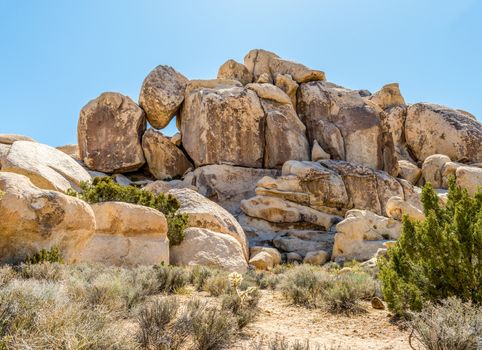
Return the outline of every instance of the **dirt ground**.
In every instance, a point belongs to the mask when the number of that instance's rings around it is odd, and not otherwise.
[[[312,345],[319,345],[321,349],[352,350],[390,350],[394,349],[407,350],[411,349],[408,343],[409,332],[391,323],[388,311],[384,310],[374,310],[367,302],[366,306],[367,312],[359,315],[351,316],[335,315],[316,309],[309,309],[291,305],[283,298],[279,292],[267,291],[262,291],[262,296],[259,304],[260,313],[255,322],[247,326],[238,340],[231,348],[239,350],[258,349],[268,349],[268,342],[277,336],[285,337],[290,342],[298,340],[303,342],[308,339]]]

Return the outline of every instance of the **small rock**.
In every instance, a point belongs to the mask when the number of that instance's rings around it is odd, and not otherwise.
[[[373,297],[371,301],[371,304],[374,309],[383,310],[385,309],[385,306],[382,300],[378,297]]]
[[[325,251],[322,250],[318,251],[308,252],[305,257],[303,261],[306,264],[318,265],[322,265],[326,263],[329,259],[329,254]]]

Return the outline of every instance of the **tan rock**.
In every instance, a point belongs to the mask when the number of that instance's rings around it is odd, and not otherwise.
[[[154,181],[144,186],[143,189],[147,191],[151,192],[155,194],[165,193],[172,189],[180,189],[187,188],[192,190],[197,191],[196,187],[182,180],[176,180],[166,181],[160,180]]]
[[[12,144],[8,153],[5,157],[0,158],[2,171],[13,172],[27,176],[35,186],[45,189],[61,191],[65,191],[70,188],[79,189],[80,182],[85,181],[89,181],[92,177],[76,161],[64,153],[52,147],[39,143],[27,141],[17,141]]]
[[[272,79],[270,75],[271,74],[266,73],[262,73],[258,78],[256,81],[256,83],[261,83],[259,84],[268,83],[270,84],[273,83]]]
[[[434,154],[444,154],[453,161],[460,162],[478,162],[482,160],[482,124],[459,111],[438,105],[422,103],[417,103],[409,107],[407,111],[407,116],[405,124],[405,137],[408,145],[417,159],[422,161]]]
[[[78,125],[78,141],[80,157],[87,167],[93,170],[109,173],[133,171],[139,169],[145,162],[144,156],[141,144],[141,139],[146,127],[145,115],[142,109],[129,98],[118,93],[103,93],[97,98],[91,101],[81,109]]]
[[[303,256],[302,258],[299,254],[294,252],[291,252],[286,254],[287,263],[299,263],[303,261]]]
[[[0,134],[0,144],[3,144],[10,145],[17,141],[25,141],[36,142],[35,140],[27,136],[14,134]]]
[[[219,69],[217,76],[218,79],[229,79],[238,80],[241,84],[245,85],[251,83],[253,79],[252,73],[248,71],[245,65],[239,63],[234,60],[230,59],[223,64]]]
[[[181,104],[184,98],[184,91],[189,80],[170,66],[160,65],[151,71],[144,80],[139,97],[139,104],[145,112],[149,122],[155,129],[161,129],[168,125],[171,120],[178,111]]]
[[[240,201],[254,196],[256,184],[259,180],[265,176],[275,176],[279,174],[279,171],[274,169],[266,169],[239,167],[228,165],[209,165],[200,167],[185,175],[184,182],[187,185],[195,186],[199,193],[218,204],[233,214],[239,214]]]
[[[206,80],[193,80],[189,81],[186,87],[185,94],[186,96],[190,94],[196,90],[201,90],[210,89],[219,90],[230,89],[236,87],[240,87],[244,86],[237,80],[231,79],[208,79]]]
[[[303,263],[307,264],[316,265],[323,265],[327,262],[328,262],[330,257],[328,253],[325,251],[322,250],[318,251],[308,252],[305,257],[303,261]]]
[[[331,84],[319,81],[301,84],[298,90],[298,103],[297,109],[299,117],[306,124],[308,140],[312,145],[316,139],[321,147],[329,153],[333,159],[359,163],[375,169],[392,169],[395,164],[385,164],[389,161],[393,162],[396,157],[392,137],[387,126],[383,121],[385,117],[382,109],[373,103],[361,97],[358,91],[337,87]]]
[[[309,149],[309,144],[306,135],[306,128],[300,120],[291,104],[281,104],[268,100],[262,99],[261,103],[266,115],[265,146],[264,163],[264,168],[281,168],[286,161],[291,160],[310,160]]]
[[[421,221],[425,220],[425,216],[422,210],[421,210],[408,202],[397,196],[393,196],[395,197],[390,198],[387,203],[386,210],[386,214],[391,218],[401,221],[404,215],[406,215],[412,220],[417,221]]]
[[[144,134],[142,140],[142,146],[149,169],[156,179],[162,180],[182,176],[188,169],[193,167],[192,163],[191,163],[181,149],[174,145],[169,138],[165,136],[160,132],[153,129],[149,129]]]
[[[440,154],[435,154],[426,158],[422,166],[422,173],[425,183],[431,183],[434,188],[442,188],[443,184],[442,169],[446,163],[451,162],[450,157]]]
[[[405,101],[403,97],[400,92],[399,85],[398,83],[391,83],[383,86],[381,90],[375,93],[369,97],[369,100],[381,107],[383,110],[396,106],[401,106],[405,105]]]
[[[70,156],[71,157],[76,160],[80,160],[79,149],[77,144],[67,144],[69,145],[60,146],[56,147],[56,149]]]
[[[252,83],[247,85],[246,84],[246,88],[255,91],[259,98],[260,98],[277,102],[281,104],[290,104],[291,100],[289,96],[282,90],[276,86],[268,83],[259,84],[261,83]]]
[[[180,203],[179,213],[184,213],[189,216],[188,223],[188,227],[194,227],[205,228],[217,232],[232,236],[239,242],[243,251],[247,262],[249,256],[249,252],[247,240],[244,231],[236,220],[231,214],[215,203],[196,192],[185,187],[184,189],[173,189],[167,192],[177,198]]]
[[[241,208],[244,213],[252,217],[258,218],[272,222],[277,223],[309,222],[324,228],[329,229],[333,225],[337,223],[339,219],[337,216],[332,215],[315,210],[309,207],[304,206],[278,198],[263,196],[257,196],[241,202]]]
[[[476,194],[479,189],[482,191],[482,168],[469,166],[462,166],[457,168],[456,173],[456,183],[463,188],[467,189],[468,193],[472,196]]]
[[[295,62],[281,59],[275,54],[266,50],[254,49],[247,54],[244,59],[244,64],[253,75],[256,81],[261,74],[265,73],[270,75],[270,82],[272,82],[277,75],[289,74],[298,83],[320,80],[325,80],[325,76],[324,72],[310,69],[303,65]]]
[[[334,233],[329,233],[317,234],[318,237],[313,236],[310,240],[303,236],[304,230],[291,230],[286,234],[279,235],[272,240],[273,245],[281,251],[286,252],[295,252],[304,258],[308,253],[322,250],[327,252],[332,251],[334,242]]]
[[[278,250],[274,248],[266,247],[255,247],[250,248],[250,256],[249,265],[253,266],[259,270],[271,270],[275,266],[281,264],[281,256]]]
[[[371,302],[372,308],[380,310],[384,310],[385,308],[385,306],[382,300],[378,297],[373,297],[371,300]]]
[[[294,81],[290,75],[286,74],[280,75],[282,74],[278,74],[275,78],[275,85],[286,93],[289,97],[294,108],[296,108],[297,104],[297,100],[296,95],[299,84]]]
[[[69,263],[78,261],[79,256],[84,246],[94,233],[95,227],[95,221],[93,212],[89,205],[77,198],[53,191],[39,189],[25,176],[13,173],[0,172],[0,190],[4,193],[0,202],[0,259],[0,263],[13,263],[22,261],[27,257],[43,249],[50,249],[58,246],[63,255],[65,261]]]
[[[399,172],[399,177],[404,179],[410,182],[411,184],[416,185],[422,174],[422,170],[419,168],[414,164],[408,161],[404,160],[399,160],[398,162],[400,171]]]
[[[317,140],[314,140],[312,149],[311,154],[311,160],[315,162],[320,160],[329,159],[330,159],[331,155],[326,152],[323,149],[319,144]]]
[[[181,244],[171,247],[171,263],[175,265],[186,266],[194,266],[198,265],[216,268],[241,273],[246,272],[248,264],[241,245],[236,239],[231,236],[203,228],[190,227],[184,231],[185,237]]]
[[[4,144],[0,144],[0,170],[2,166],[2,160],[7,157],[11,147],[11,145]]]
[[[386,118],[385,120],[388,127],[393,140],[396,155],[400,159],[406,160],[414,163],[414,160],[410,154],[407,145],[405,137],[405,122],[407,114],[407,106],[396,106],[385,110]]]
[[[182,141],[182,137],[180,133],[178,132],[171,137],[170,138],[171,143],[172,143],[176,146],[181,146]]]
[[[344,258],[350,260],[368,260],[376,253],[379,248],[384,248],[383,243],[388,240],[398,239],[401,232],[401,223],[396,220],[377,215],[369,211],[353,209],[347,212],[346,219],[337,224],[335,239],[333,250],[333,258]]]
[[[263,166],[264,144],[264,128],[265,116],[258,97],[253,91],[237,87],[229,87],[224,89],[209,89],[201,88],[192,90],[186,97],[181,113],[181,125],[182,143],[186,151],[197,167],[210,164],[219,164],[224,163],[257,168]]]

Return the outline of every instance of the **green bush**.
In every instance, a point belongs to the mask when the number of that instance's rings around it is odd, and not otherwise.
[[[177,245],[181,243],[184,238],[184,233],[189,217],[185,214],[180,214],[176,213],[180,206],[178,201],[173,195],[166,195],[162,193],[158,195],[152,193],[138,188],[134,186],[124,186],[117,183],[110,177],[95,177],[92,182],[82,182],[80,186],[82,191],[80,194],[73,190],[68,191],[68,194],[78,197],[89,203],[95,203],[111,201],[117,201],[140,205],[156,209],[160,211],[165,215],[168,225],[168,237],[171,245]]]
[[[28,264],[39,264],[47,262],[52,263],[57,263],[61,264],[64,262],[62,254],[59,248],[58,247],[54,247],[49,250],[43,249],[42,249],[34,255],[27,257],[26,262]]]
[[[421,313],[416,313],[410,323],[413,329],[412,337],[416,339],[426,350],[439,350],[443,349],[458,350],[467,350],[476,349],[479,341],[482,339],[482,308],[474,306],[469,303],[463,303],[458,299],[452,297],[437,304],[432,304],[424,308]]]
[[[429,184],[424,187],[421,198],[426,218],[423,222],[413,222],[406,217],[403,220],[403,230],[397,245],[389,250],[387,259],[379,259],[380,275],[383,295],[390,309],[400,315],[404,315],[407,309],[419,311],[426,302],[438,301],[454,296],[465,302],[472,302],[479,305],[482,301],[482,193],[478,193],[473,197],[456,185],[452,177],[449,182],[448,202],[441,206],[437,195]]]
[[[169,293],[175,293],[187,285],[189,281],[189,276],[186,270],[180,267],[159,265],[154,267],[156,271],[157,278],[158,282],[158,288],[160,292]]]

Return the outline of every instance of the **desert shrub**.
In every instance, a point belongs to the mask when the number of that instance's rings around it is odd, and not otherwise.
[[[183,268],[174,266],[169,266],[159,265],[154,267],[156,274],[158,282],[158,287],[160,292],[169,293],[174,293],[179,291],[187,285],[189,281],[189,275],[187,271]]]
[[[171,245],[177,245],[181,243],[184,238],[184,230],[187,226],[188,218],[187,214],[180,214],[176,213],[180,206],[178,201],[173,195],[166,195],[162,193],[158,195],[152,193],[138,188],[134,186],[124,186],[117,183],[110,177],[96,177],[90,182],[83,182],[80,186],[83,193],[79,194],[72,190],[67,193],[74,195],[84,200],[89,203],[95,203],[111,201],[118,201],[145,206],[156,209],[162,212],[166,217],[168,225],[168,237]]]
[[[204,290],[208,292],[212,296],[218,297],[219,296],[225,294],[229,291],[229,283],[227,274],[223,272],[219,271],[215,274],[206,279],[204,286]]]
[[[145,349],[172,349],[172,336],[166,328],[175,318],[179,308],[179,302],[173,298],[159,298],[146,305],[143,305],[138,312],[137,321],[139,325],[139,329],[136,335],[136,339],[140,346]]]
[[[419,313],[414,314],[411,321],[413,329],[412,335],[426,350],[465,350],[476,349],[479,341],[482,339],[482,308],[463,302],[456,298],[449,298],[437,304],[432,304],[426,307]]]
[[[5,266],[0,266],[0,288],[5,285],[7,284],[16,277],[16,273],[14,269],[11,266],[7,265],[3,265]]]
[[[190,332],[195,344],[195,348],[199,350],[214,350],[221,349],[231,341],[238,329],[236,320],[231,312],[211,306],[198,300],[193,300],[188,303],[186,312],[184,316],[184,324],[190,325]]]
[[[58,263],[43,262],[36,264],[23,264],[18,267],[18,272],[21,277],[25,279],[34,279],[52,281],[58,281],[62,279],[64,275],[64,266]]]
[[[452,177],[449,182],[448,200],[446,205],[441,205],[437,195],[429,184],[424,187],[421,198],[426,218],[423,222],[414,222],[404,217],[402,234],[395,247],[391,248],[388,253],[388,259],[379,259],[380,275],[383,294],[389,308],[399,314],[404,314],[407,309],[420,310],[425,302],[442,300],[452,296],[478,304],[482,303],[482,193],[477,193],[474,197],[470,197],[467,192],[456,185]]]
[[[242,289],[247,289],[247,287],[254,286],[258,287],[260,289],[276,289],[276,287],[279,283],[281,279],[280,274],[275,274],[271,272],[257,271],[254,269],[248,271],[244,276],[243,284]]]
[[[203,290],[207,280],[213,275],[213,271],[203,266],[195,266],[190,270],[189,281],[193,286],[194,286],[197,291],[201,291]]]
[[[64,262],[62,254],[59,248],[57,247],[52,247],[50,250],[42,249],[38,252],[31,256],[27,257],[26,261],[24,261],[28,264],[38,264],[46,262],[63,264],[62,263]]]

